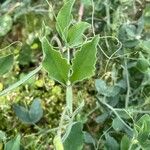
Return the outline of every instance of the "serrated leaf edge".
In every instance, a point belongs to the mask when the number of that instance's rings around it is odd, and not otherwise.
[[[76,83],[85,80],[85,79],[88,79],[93,76],[96,69],[96,66],[95,66],[96,65],[97,57],[96,55],[97,55],[97,50],[94,57],[95,58],[95,61],[93,66],[93,69],[91,75],[88,76],[80,80],[76,80],[76,81],[72,82],[72,84],[78,83]],[[75,53],[75,55],[71,62],[72,62],[72,65],[71,65],[71,71],[72,71],[71,75],[70,75],[70,79],[73,74],[73,66],[74,66],[74,63],[73,62],[76,59],[77,55],[80,53],[81,50],[82,50],[82,48],[85,44],[92,42],[93,39],[96,38],[96,36],[94,38],[92,38],[92,40],[89,41],[82,45],[82,47],[80,48],[80,50],[77,50],[77,52]],[[97,48],[97,44],[95,48]],[[98,36],[97,36],[98,37]]]
[[[44,50],[43,51],[43,55],[42,66],[46,72],[47,72],[49,77],[54,80],[65,86],[66,86],[67,83],[64,83],[55,78],[50,76],[48,72],[43,65],[43,63],[46,57]],[[52,47],[52,51],[56,52],[60,57],[62,59],[66,61],[67,62],[67,59],[62,56],[60,52],[57,51]],[[44,38],[48,41],[48,45],[49,43],[49,42],[46,37],[44,37],[41,39],[41,43]],[[70,68],[70,65],[67,63],[69,68]],[[49,45],[50,46],[51,48],[51,45]],[[69,70],[70,70],[71,69],[69,69]]]

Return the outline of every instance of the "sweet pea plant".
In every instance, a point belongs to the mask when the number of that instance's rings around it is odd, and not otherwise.
[[[42,123],[43,109],[39,98],[34,99],[28,108],[21,106],[17,104],[13,104],[13,109],[16,115],[24,124],[28,125],[39,131],[33,134],[35,138],[36,134],[40,136],[37,141],[33,139],[27,145],[20,143],[25,139],[26,144],[26,135],[18,134],[14,139],[9,139],[4,132],[0,129],[0,150],[1,150],[4,144],[4,150],[18,150],[31,147],[31,149],[44,149],[48,147],[51,140],[48,133],[54,133],[53,145],[56,150],[79,150],[83,149],[98,150],[103,149],[110,150],[149,150],[150,144],[149,135],[150,131],[149,98],[150,64],[149,60],[150,50],[150,31],[149,33],[150,6],[148,0],[138,1],[140,0],[124,0],[126,1],[116,0],[112,1],[106,0],[101,1],[85,0],[81,0],[81,9],[85,8],[89,8],[85,16],[88,22],[82,22],[81,15],[78,22],[73,19],[72,11],[75,0],[63,0],[64,4],[56,16],[50,3],[46,0],[49,6],[55,21],[55,27],[58,35],[56,41],[50,38],[50,28],[44,21],[41,33],[31,34],[34,39],[38,35],[43,52],[42,61],[38,67],[13,85],[0,92],[0,96],[6,95],[28,80],[40,71],[47,74],[50,80],[53,79],[64,88],[66,100],[61,116],[58,127],[54,128],[40,128],[37,123]],[[12,3],[9,0],[0,6],[0,37],[2,37],[11,31],[14,19],[19,18],[21,15],[31,11],[37,13],[46,13],[50,11],[42,5],[31,7],[31,0],[15,3],[8,13],[7,12]],[[90,112],[81,111],[85,105],[83,98],[84,93],[78,92],[77,96],[75,95],[76,85],[81,84],[80,82],[93,76],[96,71],[95,79],[95,88],[92,92],[92,97],[96,100]],[[0,76],[2,76],[10,70],[15,59],[13,53],[6,55],[4,49],[0,49],[1,58],[0,56]],[[25,43],[19,56],[19,60],[22,65],[30,63],[31,55],[25,57],[32,52],[28,48],[33,41],[29,37],[30,44]],[[35,26],[42,23],[37,16]],[[34,22],[31,16],[29,27]],[[15,12],[15,17],[11,17],[11,12]],[[75,104],[76,96],[79,106]],[[95,33],[101,33],[101,37]],[[0,82],[0,90],[3,88]],[[89,10],[93,8],[92,14]],[[89,83],[85,84],[87,88]],[[42,139],[46,145],[43,145]]]
[[[83,123],[79,121],[74,121],[75,117],[79,112],[84,105],[84,101],[82,101],[79,107],[74,110],[73,105],[73,94],[72,89],[74,84],[81,81],[94,75],[96,61],[97,47],[99,40],[99,36],[95,35],[92,37],[88,38],[84,36],[84,32],[91,27],[89,23],[81,21],[74,23],[73,21],[73,17],[71,13],[75,0],[68,0],[70,1],[65,1],[63,6],[60,10],[56,18],[56,29],[60,37],[60,41],[62,41],[63,45],[62,49],[55,47],[49,42],[49,38],[45,35],[40,36],[41,43],[43,52],[43,60],[41,65],[21,80],[16,83],[8,88],[1,92],[0,95],[1,96],[6,94],[20,85],[26,81],[43,68],[47,72],[49,77],[55,80],[61,84],[66,90],[66,105],[63,112],[58,129],[57,134],[54,139],[54,145],[56,150],[78,150],[83,148],[83,144],[84,142],[82,129],[83,127]],[[28,124],[34,124],[39,121],[43,114],[43,111],[39,100],[35,99],[32,104],[29,110],[17,104],[13,106],[15,112],[19,119]],[[19,150],[20,146],[20,134],[14,139],[5,144],[5,149],[8,150],[11,146],[13,150]],[[12,57],[11,60],[8,56],[5,58],[1,58],[0,63],[3,64],[8,60],[3,69],[4,73],[10,68],[12,61]]]

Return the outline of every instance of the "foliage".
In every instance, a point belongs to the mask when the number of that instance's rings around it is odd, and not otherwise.
[[[99,1],[88,0],[74,1],[76,0],[52,1],[43,0],[35,1],[28,0],[18,1],[7,0],[0,2],[0,98],[1,102],[0,109],[1,114],[0,119],[1,123],[0,128],[0,149],[29,149],[33,150],[37,149],[76,150],[84,149],[97,150],[101,149],[112,150],[135,150],[137,149],[148,150],[150,146],[149,133],[150,118],[149,114],[150,80],[150,62],[149,58],[150,50],[150,5],[148,0],[115,0],[111,1],[107,0]]]

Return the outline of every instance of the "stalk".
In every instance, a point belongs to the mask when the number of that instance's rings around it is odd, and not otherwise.
[[[67,107],[69,111],[70,114],[74,113],[73,112],[73,106],[72,108],[73,103],[73,99],[72,86],[71,85],[67,85],[66,94],[66,101]]]
[[[66,104],[69,111],[69,114],[72,115],[73,111],[73,105],[72,107],[73,103],[73,97],[72,86],[69,80],[68,81],[66,91]],[[69,66],[70,64],[70,50],[68,47],[67,52],[68,58],[67,59]],[[70,76],[70,71],[68,74],[68,79]]]

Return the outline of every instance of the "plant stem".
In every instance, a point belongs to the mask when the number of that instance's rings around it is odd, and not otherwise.
[[[71,85],[67,85],[66,94],[66,101],[67,107],[71,116],[72,113],[73,111],[72,105],[73,101],[72,86]]]
[[[109,32],[110,30],[110,24],[111,26],[110,19],[110,4],[109,0],[106,0],[105,3],[106,12],[107,22],[107,26]]]
[[[94,19],[95,7],[94,1],[92,0],[92,30],[94,37],[95,35],[94,23]]]
[[[69,111],[69,114],[72,115],[73,109],[72,107],[73,103],[73,99],[72,86],[69,80],[68,80],[66,92],[66,104]],[[70,50],[68,47],[67,52],[68,57],[67,60],[68,64],[70,64]],[[68,79],[70,76],[70,71],[68,74]]]
[[[124,58],[125,68],[126,75],[127,89],[126,97],[125,102],[125,107],[127,110],[128,107],[130,95],[130,87],[129,74],[127,66],[127,58]]]

